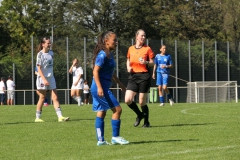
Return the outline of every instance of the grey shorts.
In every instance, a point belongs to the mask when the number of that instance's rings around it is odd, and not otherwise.
[[[10,99],[14,99],[15,91],[7,91],[7,98]]]

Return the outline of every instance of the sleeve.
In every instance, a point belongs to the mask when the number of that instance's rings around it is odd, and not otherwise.
[[[155,57],[154,53],[150,47],[149,46],[148,55],[149,60],[150,59],[154,59],[154,55]]]
[[[37,65],[41,66],[42,64],[42,59],[41,61],[42,53],[40,51],[37,55],[36,66],[39,66]]]
[[[79,69],[80,70],[80,74],[84,75],[83,74],[83,70],[81,66]]]
[[[158,65],[157,62],[158,64],[157,56],[158,58],[158,53],[155,57],[154,62],[154,64]]]
[[[95,65],[96,66],[98,66],[102,68],[104,64],[105,57],[104,54],[100,54],[100,52],[96,58]]]
[[[131,47],[129,47],[128,50],[127,55],[127,59],[130,59],[130,53]]]
[[[173,64],[171,56],[169,54],[169,64],[172,65]]]

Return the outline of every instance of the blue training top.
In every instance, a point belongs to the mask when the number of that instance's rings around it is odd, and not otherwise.
[[[103,90],[107,90],[111,87],[112,81],[111,81],[114,71],[116,64],[114,60],[114,57],[112,53],[110,53],[110,58],[108,58],[105,52],[106,51],[101,50],[98,54],[96,58],[95,65],[101,67],[101,69],[99,71],[99,76],[100,82],[102,86]],[[97,93],[97,86],[95,82],[94,77],[93,78],[91,88],[91,90],[92,92],[96,91]]]
[[[160,66],[172,65],[172,60],[170,55],[168,54],[163,55],[159,54],[158,53],[155,57],[154,64],[156,64],[157,68],[157,72],[164,73],[164,74],[168,74],[170,73],[170,69],[168,68],[161,68]]]

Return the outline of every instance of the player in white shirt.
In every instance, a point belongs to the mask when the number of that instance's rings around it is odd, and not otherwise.
[[[53,73],[53,52],[49,50],[51,43],[49,38],[43,38],[40,43],[38,48],[39,52],[38,51],[36,65],[38,68],[38,73],[36,82],[37,88],[39,92],[39,98],[36,109],[36,117],[35,122],[45,122],[41,119],[42,108],[46,94],[46,93],[48,89],[50,93],[51,92],[52,99],[55,110],[58,117],[58,121],[61,122],[68,121],[70,117],[64,117],[63,118],[62,113],[58,99],[55,79]]]
[[[90,90],[87,80],[84,80],[84,87],[83,91],[84,95],[84,103],[89,105],[89,90]]]
[[[5,92],[6,88],[5,83],[4,84],[5,78],[3,77],[1,77],[0,86],[0,97],[1,105],[4,105],[5,96],[6,90]]]
[[[13,105],[13,103],[15,92],[15,84],[13,80],[12,81],[12,76],[10,75],[9,74],[8,79],[6,82],[7,86],[7,105]]]
[[[73,81],[71,89],[71,97],[78,102],[78,106],[81,106],[83,104],[81,98],[81,94],[83,87],[83,70],[81,66],[79,64],[79,60],[75,58],[72,63],[72,65],[69,70],[69,73],[72,74],[73,78]]]

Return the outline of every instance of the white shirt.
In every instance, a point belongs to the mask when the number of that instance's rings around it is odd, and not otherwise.
[[[5,93],[4,90],[6,90],[6,87],[3,81],[1,81],[0,84],[0,93]]]
[[[83,93],[89,93],[89,88],[88,84],[84,84],[84,88]]]
[[[75,65],[72,70],[73,78],[73,83],[75,83],[78,79],[80,75],[83,75],[83,71],[82,67],[78,66],[80,67],[76,68]],[[79,82],[81,81],[80,79]],[[81,79],[82,79],[82,78],[81,77]]]
[[[7,90],[15,90],[15,83],[11,80],[10,79],[6,81],[7,86]]]
[[[49,53],[43,53],[45,52],[41,51],[37,54],[37,57],[36,66],[41,66],[42,74],[43,72],[44,77],[52,77],[53,75],[53,57],[54,53],[51,51],[47,52]],[[39,72],[38,75],[39,77]]]

